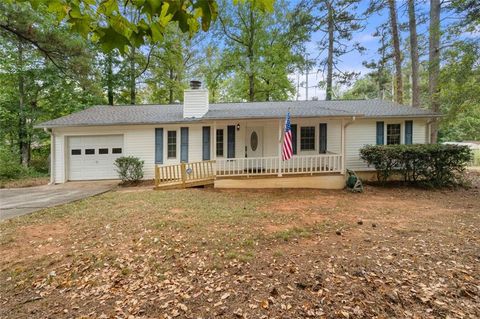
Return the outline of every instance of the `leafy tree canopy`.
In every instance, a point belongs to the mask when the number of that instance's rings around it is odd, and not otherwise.
[[[174,0],[128,0],[124,1],[116,0],[6,0],[6,3],[29,2],[35,10],[40,6],[46,6],[48,11],[55,15],[58,23],[65,23],[74,31],[86,37],[91,36],[94,41],[98,41],[107,52],[117,47],[122,53],[126,46],[134,46],[138,47],[148,42],[156,42],[161,40],[168,24],[176,21],[183,32],[196,33],[201,29],[205,31],[209,29],[211,22],[217,17],[217,2],[213,0],[194,0],[190,1]],[[256,9],[268,11],[273,9],[273,0],[234,0],[234,3],[250,2]],[[133,21],[128,17],[132,11],[139,13],[141,18],[137,21]]]

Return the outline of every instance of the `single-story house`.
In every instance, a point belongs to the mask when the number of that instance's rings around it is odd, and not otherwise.
[[[82,180],[118,179],[114,164],[115,159],[122,156],[135,156],[144,161],[144,179],[154,179],[155,167],[213,160],[216,177],[214,187],[288,187],[343,188],[346,168],[360,172],[373,172],[359,157],[359,149],[366,144],[398,144],[429,143],[430,125],[438,115],[429,111],[380,100],[293,101],[283,102],[209,103],[208,90],[194,87],[184,91],[184,105],[147,105],[97,106],[37,125],[51,133],[51,183]],[[286,162],[281,160],[281,146],[287,111],[291,114],[294,157]]]

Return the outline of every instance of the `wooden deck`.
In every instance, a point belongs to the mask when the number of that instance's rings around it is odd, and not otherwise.
[[[155,165],[155,189],[164,189],[185,188],[206,185],[214,185],[216,179],[226,179],[262,178],[266,179],[286,177],[290,178],[323,175],[343,175],[343,155],[331,153],[332,154],[324,154],[304,156],[294,156],[291,160],[283,162],[279,157],[245,158],[235,158],[221,159],[171,165]],[[298,184],[302,183],[301,179],[297,179]]]
[[[215,180],[214,161],[200,161],[202,162],[183,163],[175,165],[162,166],[156,165],[155,170],[155,189],[173,189],[184,188],[207,185],[213,185]]]

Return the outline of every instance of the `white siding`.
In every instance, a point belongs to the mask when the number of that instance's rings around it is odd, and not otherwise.
[[[355,170],[368,168],[367,167],[364,162],[360,159],[359,154],[359,149],[364,146],[370,144],[376,144],[376,121],[358,120],[347,126],[345,134],[345,142],[346,146],[345,151],[345,168],[353,169]]]
[[[283,130],[284,120],[273,119],[275,120],[257,120],[248,121],[244,120],[220,121],[208,123],[199,123],[187,125],[174,124],[164,125],[150,125],[146,126],[140,125],[121,126],[57,128],[53,130],[55,137],[54,163],[55,169],[55,183],[61,183],[68,180],[68,162],[65,151],[66,137],[70,136],[93,135],[105,135],[120,134],[124,136],[124,154],[138,157],[144,161],[144,175],[146,180],[154,178],[155,152],[155,128],[164,128],[164,164],[176,164],[180,162],[180,127],[189,127],[189,162],[202,161],[202,126],[211,126],[211,159],[215,158],[213,145],[216,141],[214,127],[224,130],[224,155],[227,156],[227,125],[235,125],[240,124],[240,129],[236,131],[236,145],[235,154],[237,158],[245,157],[246,131],[247,127],[259,126],[263,127],[263,156],[278,156],[278,144],[279,122]],[[341,119],[298,119],[292,118],[292,124],[297,124],[297,143],[298,155],[318,154],[319,134],[319,123],[327,123],[327,152],[341,153]],[[369,169],[359,157],[359,149],[364,145],[376,143],[376,120],[368,120],[358,119],[347,126],[345,135],[346,149],[346,168],[361,170]],[[302,126],[314,126],[316,131],[315,150],[311,151],[300,151],[300,130]],[[425,119],[418,119],[413,122],[413,143],[425,143],[427,126]],[[167,133],[170,129],[177,131],[177,156],[173,159],[167,159]],[[401,139],[404,143],[404,125],[405,119],[396,119],[394,120],[381,120],[386,123],[401,123]]]
[[[327,151],[330,152],[339,154],[342,152],[341,147],[341,136],[342,126],[341,121],[325,121],[326,124],[327,122]]]
[[[358,119],[347,126],[345,135],[346,151],[346,155],[345,164],[346,168],[357,170],[371,170],[359,156],[359,151],[363,146],[376,144],[376,121],[383,121],[385,124],[385,143],[386,141],[386,128],[387,124],[401,124],[401,143],[405,143],[405,120],[409,119],[389,119],[367,120]],[[415,119],[413,122],[413,135],[412,139],[414,144],[422,144],[426,143],[426,137],[427,123],[425,119]]]
[[[124,140],[125,156],[134,156],[139,158],[144,161],[144,178],[149,179],[154,178],[155,145],[155,127],[149,128],[126,128],[124,135]]]
[[[180,127],[189,127],[189,161],[202,161],[202,126],[209,126],[213,129],[213,124],[205,124],[183,125],[174,124],[168,125],[144,126],[119,126],[64,128],[54,129],[55,139],[55,183],[62,183],[68,180],[68,156],[65,152],[65,141],[68,136],[103,135],[122,134],[124,137],[124,154],[127,156],[134,156],[139,158],[144,161],[144,179],[150,179],[154,178],[155,155],[155,128],[164,128],[164,142],[163,144],[164,164],[178,164],[180,161]],[[174,129],[177,133],[177,158],[167,159],[167,132]],[[213,159],[213,152],[211,154]]]
[[[183,118],[199,118],[203,116],[208,110],[209,103],[208,94],[208,90],[204,89],[197,89],[193,90],[185,90],[184,95]]]
[[[202,161],[203,149],[203,126],[210,126],[208,125],[190,125],[189,128],[189,139],[188,156],[189,162],[193,162]]]
[[[54,182],[57,183],[63,183],[65,180],[65,173],[64,175],[65,169],[64,158],[65,156],[64,139],[63,135],[57,134],[55,134],[55,156],[54,154],[55,162],[55,172],[54,174],[55,178]]]

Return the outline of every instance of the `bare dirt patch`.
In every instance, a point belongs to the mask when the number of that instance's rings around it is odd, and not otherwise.
[[[54,223],[43,225],[30,225],[19,227],[15,230],[15,235],[11,234],[7,241],[2,244],[2,258],[12,261],[16,263],[20,263],[29,258],[41,258],[64,250],[61,244],[68,235],[68,226],[61,222]]]
[[[0,267],[0,318],[86,317],[182,318],[386,318],[390,317],[433,318],[478,318],[480,314],[480,193],[479,188],[448,190],[411,189],[406,187],[386,188],[367,186],[365,194],[355,194],[339,191],[293,190],[240,191],[236,190],[195,189],[173,191],[113,192],[0,224],[2,258]]]

